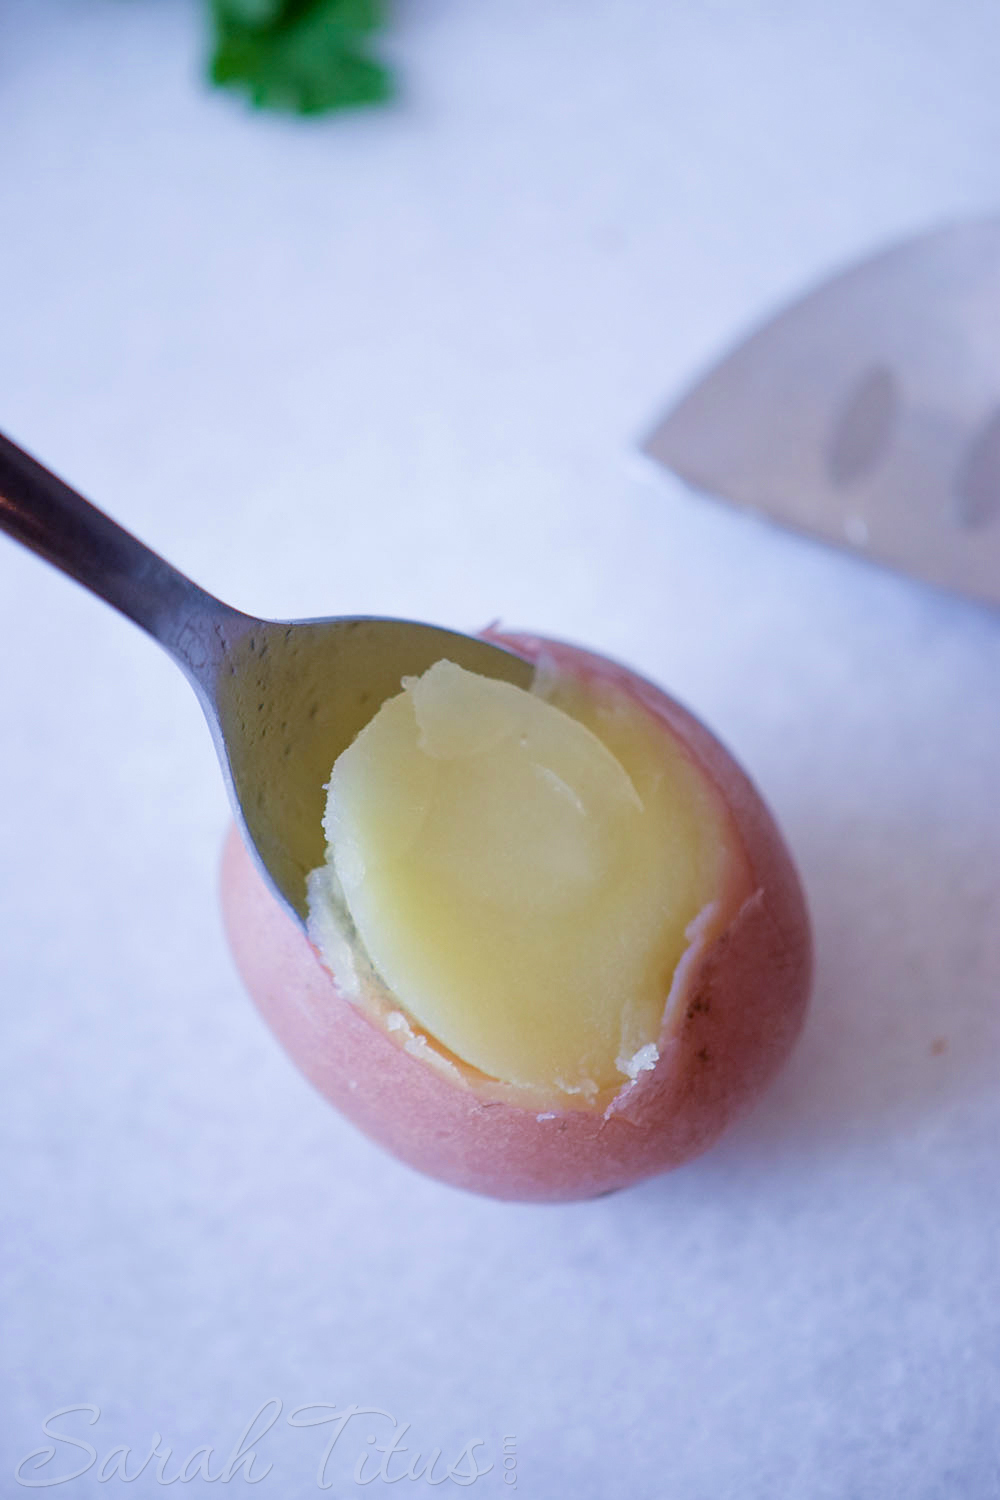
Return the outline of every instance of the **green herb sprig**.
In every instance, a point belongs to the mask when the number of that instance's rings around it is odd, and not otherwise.
[[[310,115],[381,102],[392,93],[392,83],[387,70],[366,51],[371,36],[384,24],[383,0],[210,0],[213,37],[210,72],[213,83],[244,92],[255,106]]]

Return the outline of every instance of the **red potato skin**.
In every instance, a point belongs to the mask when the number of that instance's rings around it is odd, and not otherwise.
[[[222,856],[221,893],[226,930],[239,972],[267,1023],[314,1086],[366,1134],[405,1162],[452,1185],[509,1201],[579,1200],[611,1191],[683,1163],[708,1148],[733,1118],[757,1098],[783,1063],[802,1025],[811,977],[811,937],[801,886],[783,839],[758,793],[726,749],[686,709],[620,665],[559,642],[488,631],[489,638],[533,661],[544,654],[564,673],[616,683],[675,737],[717,790],[730,813],[736,873],[725,899],[730,918],[715,938],[685,955],[683,980],[660,1039],[658,1063],[621,1092],[604,1113],[568,1108],[539,1120],[540,1110],[487,1099],[403,1050],[364,1011],[341,996],[314,948],[264,884],[234,828]]]

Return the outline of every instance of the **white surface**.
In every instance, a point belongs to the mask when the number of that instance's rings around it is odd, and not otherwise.
[[[380,1406],[411,1428],[411,1446],[452,1456],[475,1436],[494,1465],[474,1493],[500,1495],[503,1436],[516,1437],[517,1493],[534,1500],[817,1500],[996,1496],[1000,1490],[1000,1292],[997,1175],[1000,935],[1000,622],[993,616],[712,507],[629,466],[630,446],[683,381],[771,304],[865,248],[948,215],[995,208],[1000,179],[997,12],[984,4],[589,0],[402,3],[388,46],[406,86],[392,111],[310,125],[256,117],[200,88],[195,7],[175,0],[7,0],[0,18],[0,424],[210,588],[260,614],[386,611],[473,628],[495,616],[619,655],[674,689],[729,741],[773,803],[803,869],[816,922],[819,972],[812,1016],[797,1055],[763,1105],[707,1157],[672,1176],[596,1203],[542,1210],[475,1200],[419,1178],[372,1149],[313,1095],[259,1022],[231,970],[217,919],[214,867],[227,813],[207,734],[183,679],[141,634],[17,547],[0,543],[0,751],[4,1294],[1,1493],[57,1408],[92,1402],[61,1429],[97,1448],[230,1449],[255,1410],[273,1396],[284,1410],[257,1449],[261,1496],[313,1495],[327,1428],[300,1430],[285,1419],[306,1402]],[[329,1461],[330,1494],[356,1494],[353,1463],[389,1420],[356,1418]],[[82,1452],[60,1442],[49,1478],[78,1468]],[[58,1494],[111,1494],[92,1471]],[[161,1493],[151,1469],[126,1494]]]

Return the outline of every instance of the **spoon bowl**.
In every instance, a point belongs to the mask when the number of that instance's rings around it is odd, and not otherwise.
[[[483,640],[428,625],[385,618],[340,618],[295,622],[269,622],[243,617],[200,693],[239,822],[273,887],[303,923],[306,916],[306,875],[323,863],[325,788],[335,760],[387,699],[399,692],[403,676],[418,675],[445,657],[472,671],[528,687],[534,671],[526,661]]]
[[[444,656],[471,671],[528,687],[534,670],[524,659],[487,641],[431,625],[386,618],[347,617],[300,621],[267,621],[239,612],[201,589],[0,433],[0,528],[111,604],[153,636],[176,661],[196,691],[212,733],[235,814],[260,871],[296,920],[306,923],[306,876],[323,862],[325,786],[335,760],[386,699],[399,692],[403,676],[418,675]]]

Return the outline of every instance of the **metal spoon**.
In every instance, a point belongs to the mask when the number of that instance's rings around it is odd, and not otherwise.
[[[296,622],[260,620],[231,608],[185,577],[0,433],[0,528],[91,590],[143,628],[166,649],[193,685],[209,724],[236,816],[265,878],[295,916],[306,921],[306,874],[324,861],[324,787],[335,759],[387,698],[398,692],[403,675],[419,674],[444,656],[478,673],[528,687],[534,670],[527,662],[482,640],[428,625],[383,618],[337,618]]]

